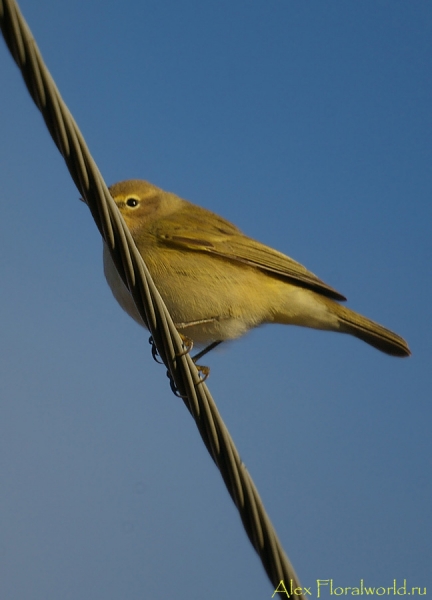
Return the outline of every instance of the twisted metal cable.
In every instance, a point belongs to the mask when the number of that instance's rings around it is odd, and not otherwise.
[[[86,201],[98,228],[107,244],[120,275],[132,294],[138,310],[151,333],[158,353],[166,366],[169,377],[194,419],[206,447],[220,471],[231,497],[238,509],[246,532],[260,558],[274,589],[283,581],[287,587],[292,580],[293,587],[300,587],[297,576],[279,541],[253,482],[240,458],[233,441],[219,414],[213,399],[206,385],[202,381],[190,356],[184,352],[182,341],[121,216],[75,122],[44,63],[30,30],[14,0],[0,0],[0,26],[7,45],[21,72],[29,92],[42,115],[53,139],[64,159],[71,175],[80,193]],[[305,600],[303,594],[296,597]]]

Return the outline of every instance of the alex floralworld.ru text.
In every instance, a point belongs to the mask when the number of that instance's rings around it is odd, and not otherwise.
[[[402,584],[395,579],[393,580],[393,584],[389,586],[376,587],[365,585],[364,581],[362,578],[358,586],[346,586],[344,587],[335,585],[333,579],[316,579],[316,597],[320,598],[326,595],[337,596],[345,596],[350,595],[355,596],[359,595],[376,596],[420,595],[422,596],[426,595],[426,587],[408,587],[406,578]],[[285,581],[281,580],[274,591],[272,597],[280,597],[313,596],[313,586],[294,587],[293,580]],[[277,594],[282,596],[276,596]]]

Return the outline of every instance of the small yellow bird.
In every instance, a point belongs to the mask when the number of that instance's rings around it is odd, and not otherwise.
[[[127,180],[108,188],[124,219],[179,332],[197,344],[209,344],[213,346],[222,341],[238,338],[252,328],[267,323],[290,324],[351,334],[384,352],[396,356],[409,356],[410,351],[404,339],[388,329],[337,303],[345,298],[293,259],[244,235],[237,227],[215,214],[163,190],[143,180]],[[129,291],[122,281],[111,258],[108,248],[104,244],[104,273],[115,298],[126,312],[139,323],[144,325]]]

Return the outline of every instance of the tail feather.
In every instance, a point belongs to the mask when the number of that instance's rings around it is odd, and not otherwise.
[[[339,322],[340,331],[357,337],[378,349],[390,355],[403,357],[411,355],[410,350],[405,340],[400,336],[367,318],[345,307],[333,302],[332,311],[337,317]]]

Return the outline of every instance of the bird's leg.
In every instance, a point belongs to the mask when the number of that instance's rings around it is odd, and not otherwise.
[[[181,334],[179,334],[181,338],[184,348],[185,349],[176,356],[182,356],[188,353],[192,350],[193,346],[193,340]],[[159,360],[159,354],[156,345],[152,336],[150,336],[148,340],[152,347],[152,356],[155,361],[160,364],[163,364],[163,361]]]
[[[220,344],[221,344],[223,340],[218,340],[213,342],[207,346],[201,351],[195,355],[192,359],[194,363],[216,347]]]
[[[176,396],[184,399],[187,397],[181,394],[180,394],[175,384],[173,377],[168,369],[166,373],[169,380],[171,389]],[[152,336],[149,337],[149,343],[152,347],[152,356],[155,361],[160,364],[164,364],[160,359],[159,354],[157,350],[156,345]],[[193,341],[185,336],[179,334],[182,340],[184,346],[186,347],[186,351],[182,352],[179,356],[185,354],[191,350],[193,346]],[[203,373],[201,380],[204,381],[208,377],[209,371],[208,367],[201,367],[197,366],[198,371],[199,370],[200,374]]]
[[[202,377],[202,381],[205,381],[209,374],[210,370],[207,366],[198,365],[196,361],[206,354],[222,342],[222,340],[218,340],[205,347],[202,351],[196,354],[192,359]],[[181,323],[175,323],[176,329],[186,329],[189,327],[215,322],[220,320],[220,317],[210,317],[203,319]],[[188,353],[192,350],[193,342],[190,338],[180,333],[180,336],[183,342],[185,349],[184,354]]]
[[[202,365],[198,365],[196,361],[198,360],[220,344],[224,340],[217,340],[208,345],[201,351],[196,354],[192,359],[201,377],[200,383],[204,382],[207,378],[210,372],[210,368]],[[192,326],[213,322],[220,319],[216,317],[205,319],[184,323],[176,323],[175,325],[177,329],[185,329]],[[190,352],[193,347],[193,340],[181,333],[179,333],[183,344],[184,350],[177,356],[182,356]],[[152,355],[155,361],[161,363],[158,359],[158,353],[153,338],[151,336],[149,342],[152,346]],[[173,389],[173,382],[171,382],[171,386]]]
[[[217,340],[204,348],[201,352],[197,353],[192,359],[197,369],[202,377],[200,383],[204,382],[208,377],[210,372],[210,368],[206,366],[198,365],[196,361],[209,352],[221,343],[222,343],[222,340]]]
[[[202,351],[196,354],[192,359],[200,375],[200,379],[199,384],[203,383],[208,377],[210,372],[210,368],[206,366],[198,365],[196,361],[220,344],[223,340],[218,340],[205,347]],[[180,356],[187,353],[191,350],[193,345],[193,341],[185,336],[181,334],[179,334],[186,349]],[[167,375],[170,380],[170,385],[173,392],[177,397],[186,398],[180,394],[176,387],[173,379],[169,371],[167,369]]]

